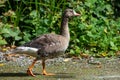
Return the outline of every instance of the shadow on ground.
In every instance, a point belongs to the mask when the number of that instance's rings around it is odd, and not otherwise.
[[[0,77],[27,77],[30,76],[26,73],[0,73]],[[51,78],[49,77],[54,78],[75,78],[75,74],[65,73],[56,73],[55,75],[51,76],[45,76],[47,77]],[[42,74],[34,73],[36,76],[41,75],[42,77]],[[43,74],[43,76],[44,76],[44,75]]]
[[[25,73],[0,73],[0,77],[26,77],[29,76]]]

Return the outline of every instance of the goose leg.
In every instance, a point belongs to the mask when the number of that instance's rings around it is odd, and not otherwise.
[[[45,60],[42,60],[42,64],[43,68],[42,74],[44,75],[51,76],[56,74],[48,73],[46,72],[45,67]]]
[[[37,61],[37,59],[35,59],[31,65],[29,67],[27,71],[27,74],[34,77],[35,76],[32,71],[32,70],[34,66]]]

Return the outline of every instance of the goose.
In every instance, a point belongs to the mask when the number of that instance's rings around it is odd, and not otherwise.
[[[68,22],[69,18],[73,16],[79,16],[80,14],[75,12],[73,9],[65,9],[65,11],[63,12],[61,25],[60,30],[60,34],[54,34],[52,33],[48,34],[44,34],[37,37],[29,42],[24,44],[24,45],[18,47],[13,50],[12,53],[19,54],[25,54],[35,57],[34,61],[32,63],[29,67],[27,71],[27,74],[31,76],[35,76],[32,71],[33,68],[35,64],[38,60],[41,60],[42,62],[42,74],[45,75],[55,75],[51,73],[47,73],[46,69],[45,68],[45,61],[48,59],[55,58],[59,56],[63,55],[68,47],[70,39],[70,35],[69,31]]]

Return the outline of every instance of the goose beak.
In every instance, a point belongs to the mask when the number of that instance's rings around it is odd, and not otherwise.
[[[81,15],[80,14],[75,12],[74,10],[74,15],[77,16]]]
[[[75,16],[79,16],[81,14],[77,13],[76,12]]]

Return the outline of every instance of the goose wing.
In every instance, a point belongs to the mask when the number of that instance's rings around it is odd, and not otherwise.
[[[28,43],[24,44],[24,46],[36,48],[40,49],[42,52],[51,53],[59,51],[65,51],[67,49],[68,45],[69,42],[66,40],[66,38],[60,35],[52,34],[46,34],[41,36],[40,36],[34,39]]]

